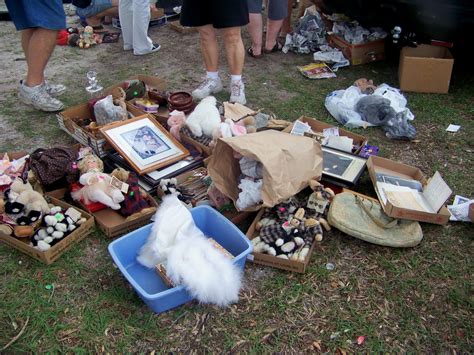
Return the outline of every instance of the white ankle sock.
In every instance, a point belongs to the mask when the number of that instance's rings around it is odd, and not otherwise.
[[[219,72],[211,72],[207,71],[206,77],[213,80],[217,80],[219,78],[218,73]]]
[[[231,82],[238,82],[242,80],[242,75],[231,75]]]

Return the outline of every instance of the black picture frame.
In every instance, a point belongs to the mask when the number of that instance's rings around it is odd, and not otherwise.
[[[337,186],[348,188],[355,186],[366,168],[367,158],[361,156],[325,146],[321,146],[323,153],[323,161],[322,180]]]

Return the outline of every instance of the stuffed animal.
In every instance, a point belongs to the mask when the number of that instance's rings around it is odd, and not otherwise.
[[[241,126],[245,127],[246,131],[246,133],[254,133],[257,131],[256,126],[256,122],[254,117],[253,116],[249,116],[239,120],[236,124]]]
[[[119,119],[123,121],[128,119],[128,115],[126,103],[126,94],[124,89],[120,87],[119,87],[112,89],[113,102],[115,106],[119,106],[122,109],[120,113],[117,113]]]
[[[5,212],[9,214],[18,214],[22,213],[23,215],[16,219],[16,223],[19,225],[29,225],[39,220],[44,213],[49,213],[49,209],[48,204],[44,198],[43,195],[33,190],[32,185],[28,182],[24,183],[19,177],[11,185],[9,190],[5,192],[8,200],[5,204]]]
[[[374,85],[372,80],[369,80],[365,78],[361,78],[357,80],[356,80],[353,85],[359,88],[361,92],[361,93],[369,95],[373,94],[377,87]]]
[[[330,202],[331,202],[335,195],[332,189],[326,188],[321,184],[317,181],[313,179],[309,183],[310,187],[314,192],[309,196],[307,204],[307,208],[314,211],[315,215],[319,214],[321,215],[325,215]]]
[[[216,98],[212,96],[208,96],[201,101],[196,107],[186,120],[186,124],[194,136],[199,137],[203,135],[212,138],[214,134],[214,131],[218,129],[221,122],[221,117],[219,111],[216,106]]]
[[[183,126],[184,126],[186,122],[186,118],[185,113],[181,111],[173,110],[169,115],[167,122],[168,127],[170,132],[177,140],[181,141],[180,131]]]
[[[83,33],[80,35],[80,39],[78,44],[80,48],[85,48],[83,49],[91,48],[89,47],[97,44],[96,39],[94,36],[93,28],[90,26],[86,26],[84,29]]]
[[[156,208],[150,205],[147,199],[147,194],[139,187],[137,175],[122,168],[118,168],[111,172],[111,177],[114,177],[128,185],[127,191],[124,197],[124,201],[120,203],[121,207],[119,211],[120,214],[126,217],[130,217],[137,218],[141,215],[153,212],[155,212]]]
[[[41,251],[45,251],[49,249],[57,242],[65,237],[73,231],[80,225],[87,220],[81,216],[81,213],[72,207],[65,211],[59,206],[53,206],[50,210],[49,214],[43,217],[42,225],[43,227],[37,230],[31,242],[31,246]]]
[[[119,210],[121,208],[120,203],[125,200],[121,191],[115,187],[111,185],[111,176],[103,172],[103,163],[100,158],[99,158],[93,154],[86,154],[78,164],[78,167],[81,174],[79,181],[83,187],[80,189],[71,193],[72,198],[77,201],[82,200],[85,204],[89,204],[91,202],[100,202],[109,207],[115,210]]]
[[[179,188],[178,190],[177,183],[178,183],[176,178],[172,178],[168,179],[161,179],[159,184],[159,188],[163,193],[164,195],[168,195],[175,194],[178,198],[178,199],[182,200],[182,194],[180,190]]]

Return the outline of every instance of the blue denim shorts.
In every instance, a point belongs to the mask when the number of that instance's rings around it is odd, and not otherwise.
[[[18,31],[30,28],[42,28],[54,30],[66,29],[66,18],[63,6],[62,0],[37,0],[33,1],[23,0],[5,0],[10,16]]]
[[[76,10],[76,14],[82,18],[88,18],[96,15],[112,7],[112,1],[110,0],[92,0],[92,1],[91,5],[90,5],[85,8],[77,8]]]
[[[287,17],[288,13],[288,4],[287,0],[269,0],[268,9],[268,18],[272,20],[281,20]],[[262,13],[262,6],[263,0],[248,0],[249,13]]]

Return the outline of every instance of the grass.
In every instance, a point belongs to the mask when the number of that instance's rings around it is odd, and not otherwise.
[[[114,266],[107,252],[108,239],[98,231],[71,249],[51,266],[46,266],[7,246],[0,244],[0,349],[20,332],[27,319],[28,323],[22,335],[7,351],[12,352],[109,352],[113,353],[178,352],[332,352],[444,352],[467,353],[474,351],[472,334],[473,284],[472,226],[465,224],[442,226],[422,224],[424,239],[418,247],[405,250],[384,248],[362,242],[332,230],[315,250],[306,273],[302,275],[247,264],[245,285],[239,303],[225,309],[191,303],[159,315],[151,313]],[[417,166],[429,177],[438,169],[456,194],[472,196],[474,101],[473,77],[464,71],[454,71],[450,93],[446,95],[407,93],[408,105],[416,115],[417,143],[388,140],[378,128],[353,130],[381,148],[381,155]],[[120,45],[104,45],[88,51],[66,48],[57,49],[48,69],[51,78],[66,83],[70,90],[63,100],[69,106],[84,102],[85,73],[92,68],[98,71],[101,82],[106,86],[139,73],[160,76],[167,80],[172,90],[191,90],[199,81],[201,63],[196,35],[181,36],[166,28],[152,30],[152,36],[159,39],[164,49],[157,55],[139,58],[121,51]],[[278,117],[292,120],[305,115],[336,124],[324,107],[324,99],[329,92],[348,87],[356,78],[365,77],[397,87],[397,66],[392,60],[341,69],[335,79],[313,81],[303,78],[295,66],[311,62],[311,57],[277,54],[258,60],[248,59],[245,70],[248,102],[252,106],[276,113]],[[12,54],[3,61],[5,76],[0,82],[5,88],[0,107],[0,123],[11,128],[13,133],[2,136],[0,151],[37,148],[61,143],[69,144],[73,141],[58,128],[54,115],[39,113],[15,102],[15,82],[25,63],[13,61],[20,54],[11,26],[0,28],[6,43],[16,43],[2,48]],[[365,175],[357,189],[370,194],[374,193],[370,179]],[[462,130],[455,134],[444,132],[449,123],[461,124]],[[327,261],[336,264],[333,272],[325,269]],[[363,345],[356,344],[358,336],[366,336]],[[228,99],[226,93],[217,95],[221,101]]]

